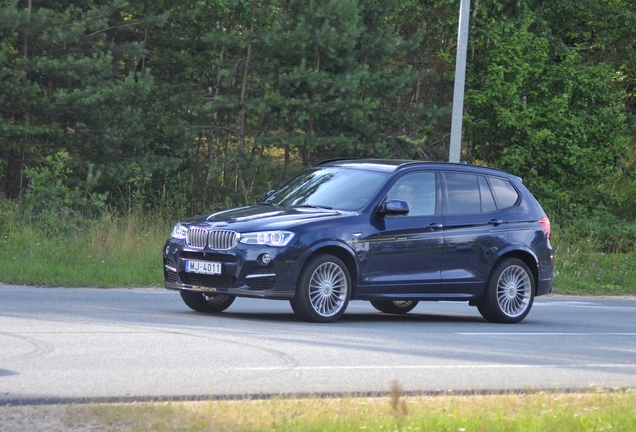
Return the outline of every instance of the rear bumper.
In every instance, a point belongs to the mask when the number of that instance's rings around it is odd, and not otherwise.
[[[538,286],[537,284],[536,296],[539,296],[548,294],[552,291],[553,281],[553,277],[548,279],[539,280]]]

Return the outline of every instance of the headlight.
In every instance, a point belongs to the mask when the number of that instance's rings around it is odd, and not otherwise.
[[[290,242],[294,235],[292,232],[284,231],[266,231],[262,232],[257,232],[241,234],[240,243],[252,245],[263,245],[279,247],[286,246]]]
[[[182,225],[178,222],[173,228],[172,232],[171,237],[175,239],[185,239],[187,231],[187,228]]]

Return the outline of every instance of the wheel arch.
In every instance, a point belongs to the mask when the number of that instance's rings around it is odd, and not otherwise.
[[[536,256],[531,251],[523,249],[514,249],[503,252],[493,264],[490,270],[491,275],[493,271],[503,260],[510,258],[515,258],[519,259],[525,263],[531,271],[534,282],[534,294],[536,295],[539,280],[538,267],[539,262]]]
[[[358,265],[356,261],[354,253],[350,249],[339,243],[335,242],[331,243],[317,245],[309,250],[305,255],[302,261],[296,270],[295,279],[296,288],[301,273],[308,261],[308,260],[317,255],[326,254],[332,255],[340,259],[346,265],[351,281],[351,298],[353,298],[355,294],[358,282]]]

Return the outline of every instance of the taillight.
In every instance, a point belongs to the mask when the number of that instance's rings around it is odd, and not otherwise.
[[[552,240],[551,226],[550,221],[548,217],[543,217],[538,220],[538,222],[546,235],[548,239]]]

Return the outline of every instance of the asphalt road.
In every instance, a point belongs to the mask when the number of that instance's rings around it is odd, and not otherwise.
[[[189,311],[177,293],[160,289],[78,289],[25,287],[0,285],[0,404],[102,400],[170,399],[318,393],[385,393],[395,380],[407,392],[496,391],[533,389],[636,388],[636,301],[625,299],[538,297],[529,316],[519,325],[498,325],[485,322],[475,309],[464,303],[422,303],[407,316],[386,315],[375,311],[367,302],[351,302],[345,316],[335,324],[312,324],[297,321],[287,301],[238,299],[226,312],[213,316]]]

